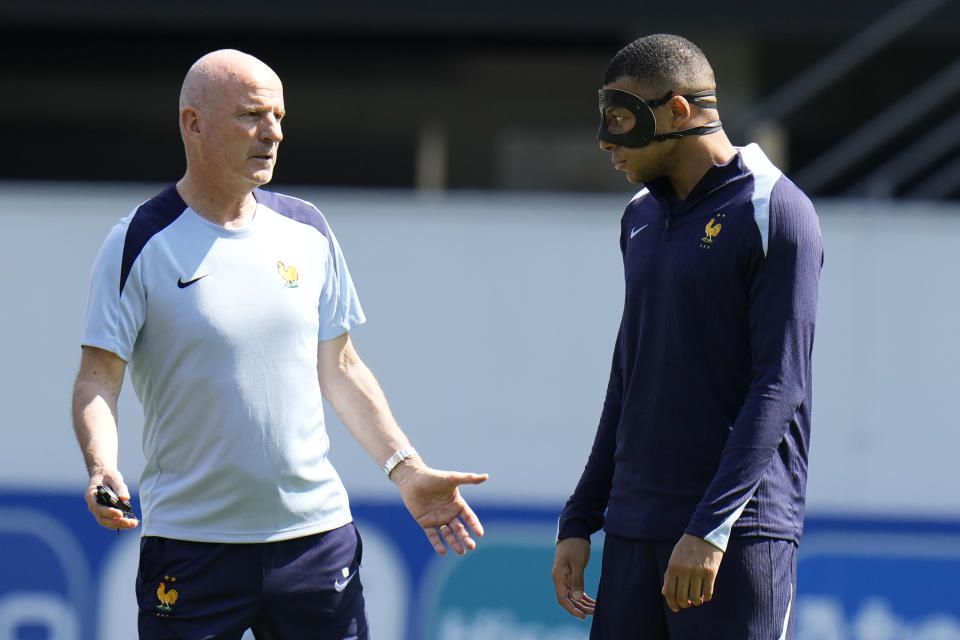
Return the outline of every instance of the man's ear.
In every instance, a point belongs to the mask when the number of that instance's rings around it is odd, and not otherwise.
[[[181,129],[187,134],[192,135],[199,134],[200,130],[199,115],[195,108],[187,107],[180,112],[180,121]]]
[[[671,112],[671,119],[672,123],[679,128],[684,128],[679,125],[686,123],[692,117],[693,111],[692,107],[685,97],[681,95],[675,95],[669,100],[669,105]]]

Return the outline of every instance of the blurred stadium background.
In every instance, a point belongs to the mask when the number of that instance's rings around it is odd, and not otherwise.
[[[826,251],[815,357],[815,403],[807,531],[801,550],[797,637],[806,640],[960,640],[960,605],[952,595],[960,564],[960,495],[956,473],[960,344],[960,118],[960,3],[949,0],[809,1],[801,7],[751,0],[729,4],[502,0],[473,3],[357,1],[345,3],[210,1],[146,3],[50,1],[0,4],[0,59],[4,153],[0,157],[0,543],[0,640],[116,640],[134,637],[136,535],[114,536],[95,527],[79,497],[86,480],[68,418],[91,261],[112,222],[183,174],[175,100],[185,68],[205,51],[235,46],[273,65],[284,81],[289,114],[273,188],[310,199],[326,213],[346,253],[370,322],[354,335],[417,446],[434,465],[491,473],[489,484],[466,491],[489,532],[476,553],[465,558],[436,558],[398,503],[394,490],[329,412],[333,459],[349,490],[366,549],[364,572],[373,629],[378,640],[575,640],[588,630],[556,607],[549,578],[556,516],[584,464],[599,413],[622,296],[616,224],[632,189],[595,148],[595,92],[612,53],[638,35],[661,31],[683,34],[701,45],[717,71],[721,114],[735,144],[756,140],[812,196],[821,216]],[[121,468],[134,485],[141,465],[138,404],[127,387],[121,401]]]

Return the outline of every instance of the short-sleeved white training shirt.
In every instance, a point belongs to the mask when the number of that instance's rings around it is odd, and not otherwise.
[[[146,460],[140,484],[144,534],[207,542],[261,542],[288,539],[334,529],[352,521],[345,489],[327,457],[329,445],[316,369],[318,341],[335,338],[366,320],[338,244],[321,213],[311,203],[258,189],[254,193],[258,204],[252,223],[241,229],[228,229],[205,220],[188,207],[172,186],[134,210],[111,230],[101,249],[94,268],[83,344],[111,351],[128,362],[130,376],[144,411],[143,448]]]

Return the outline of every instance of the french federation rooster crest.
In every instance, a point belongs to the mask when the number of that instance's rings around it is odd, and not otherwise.
[[[160,582],[157,591],[157,596],[161,603],[162,604],[156,606],[156,609],[166,612],[170,612],[173,604],[175,604],[179,596],[178,590],[172,589],[167,590],[165,582]],[[169,576],[164,576],[164,579],[173,582],[177,579]]]
[[[705,228],[706,235],[700,240],[708,244],[712,244],[717,235],[719,235],[722,228],[722,224],[716,222],[716,218],[711,218]]]
[[[289,288],[294,288],[298,287],[298,281],[299,277],[297,269],[292,265],[288,267],[281,261],[277,261],[277,268],[279,273],[286,283],[285,286]]]

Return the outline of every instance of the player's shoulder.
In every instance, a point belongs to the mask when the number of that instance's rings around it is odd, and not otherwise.
[[[818,247],[822,250],[822,236],[819,217],[810,198],[794,183],[784,175],[776,184],[770,198],[770,216],[769,231],[771,242]]]
[[[813,204],[807,194],[777,167],[763,152],[757,144],[753,143],[739,150],[744,169],[752,176],[752,200],[755,208],[765,209],[761,217],[769,216],[774,218],[784,216],[804,218],[813,223],[817,218]]]
[[[636,203],[643,202],[650,193],[649,189],[645,186],[638,191],[634,194],[628,203],[628,205]]]
[[[767,201],[771,209],[778,211],[797,209],[805,213],[813,211],[813,206],[811,201],[805,193],[771,161],[755,142],[739,149],[742,163],[745,171],[751,175],[754,194],[753,198],[755,202]]]
[[[815,209],[812,201],[807,194],[786,175],[782,175],[773,187],[770,197],[773,214],[786,214],[799,215],[807,217],[816,217]]]
[[[138,204],[125,216],[117,221],[108,233],[104,242],[104,249],[118,251],[135,256],[142,250],[149,240],[168,227],[186,210],[187,206],[177,192],[175,186],[171,185],[152,197]]]
[[[326,236],[330,234],[328,223],[319,209],[312,202],[293,196],[265,190],[266,189],[259,188],[254,191],[254,195],[258,203],[268,208],[288,220],[310,226]]]
[[[279,213],[284,214],[295,212],[299,212],[303,213],[307,212],[320,213],[314,204],[304,199],[290,195],[272,191],[262,188],[256,188],[253,193],[255,198],[258,203],[268,207]]]
[[[624,210],[623,219],[627,218],[638,211],[646,209],[652,205],[656,204],[655,200],[651,195],[648,187],[644,186],[635,193],[626,204]]]
[[[175,185],[171,185],[154,196],[136,206],[127,217],[119,221],[134,231],[155,232],[164,228],[178,218],[188,207],[178,192]]]

